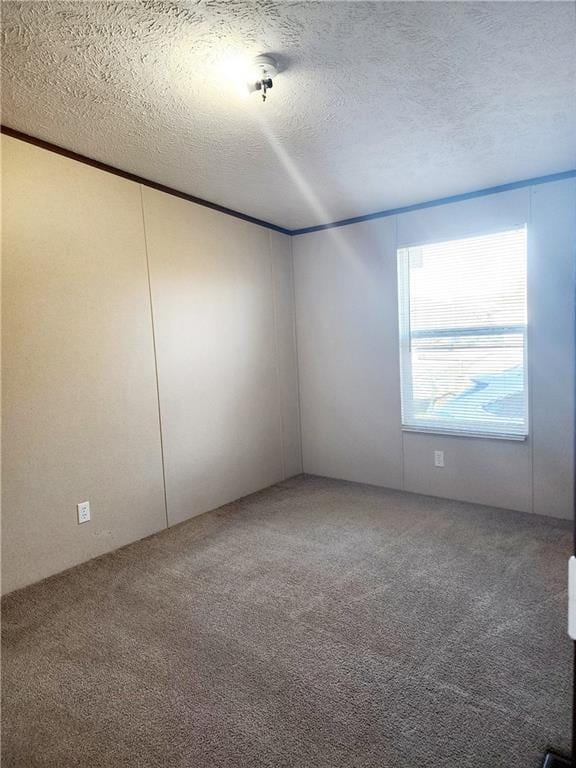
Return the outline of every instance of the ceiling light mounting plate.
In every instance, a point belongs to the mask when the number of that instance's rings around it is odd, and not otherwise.
[[[275,58],[268,54],[262,54],[254,58],[254,70],[256,77],[253,87],[254,90],[261,91],[262,95],[262,100],[265,101],[269,89],[273,87],[273,79],[279,72],[278,64]]]
[[[270,78],[277,76],[279,70],[277,61],[274,57],[268,54],[262,54],[255,57],[254,62],[254,67],[261,75]]]

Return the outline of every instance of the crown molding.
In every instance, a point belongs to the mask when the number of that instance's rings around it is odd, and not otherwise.
[[[403,214],[415,211],[449,204],[496,194],[526,187],[550,183],[567,179],[576,178],[576,169],[527,179],[456,195],[441,198],[401,207],[379,211],[329,223],[311,226],[293,230],[289,233],[293,236],[301,235],[349,225]]]
[[[180,198],[196,204],[262,227],[285,234],[290,235],[291,231],[282,227],[203,199],[162,184],[158,183],[96,160],[11,128],[1,124],[0,132],[11,137],[101,170],[151,188]]]
[[[331,222],[291,230],[226,207],[150,180],[85,156],[1,124],[0,132],[11,137],[34,145],[76,161],[185,200],[289,236],[297,236],[403,214],[411,212],[501,193],[521,188],[576,178],[576,169],[522,180],[491,187],[396,208],[388,209]]]

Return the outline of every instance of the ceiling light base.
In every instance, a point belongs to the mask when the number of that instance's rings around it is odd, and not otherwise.
[[[273,78],[277,75],[279,70],[277,62],[271,55],[265,54],[261,54],[254,59],[253,66],[255,77],[254,83],[249,86],[250,90],[261,92],[263,101],[266,102],[267,93],[273,86]]]
[[[254,58],[254,68],[258,75],[258,79],[273,79],[278,74],[279,70],[278,63],[275,58],[268,54],[262,54]]]

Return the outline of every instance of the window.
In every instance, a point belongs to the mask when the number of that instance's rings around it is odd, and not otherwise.
[[[526,315],[526,282],[527,260],[526,227],[481,236],[404,248],[398,251],[399,303],[403,428],[409,430],[523,439],[527,434]]]

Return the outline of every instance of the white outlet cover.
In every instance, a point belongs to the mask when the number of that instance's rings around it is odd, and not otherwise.
[[[78,516],[78,523],[81,524],[90,521],[91,517],[90,510],[90,501],[80,502],[77,506]]]
[[[440,450],[435,450],[434,453],[434,463],[435,467],[439,467],[442,468],[445,466],[444,455],[444,451]]]

